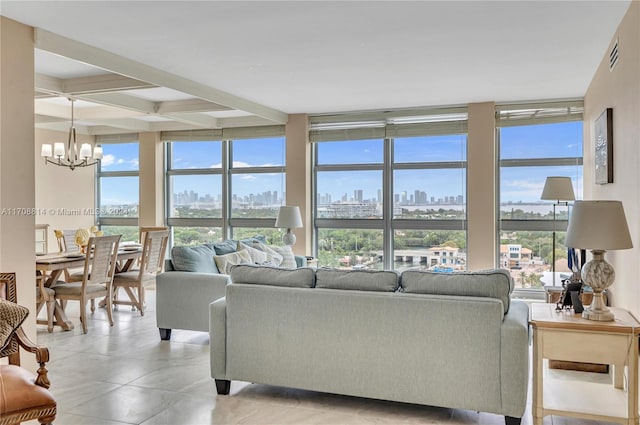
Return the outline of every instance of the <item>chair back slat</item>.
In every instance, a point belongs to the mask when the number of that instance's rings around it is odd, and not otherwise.
[[[161,271],[164,263],[164,259],[168,242],[169,234],[169,230],[156,230],[152,231],[148,231],[144,233],[144,243],[140,269],[142,273],[150,273],[155,274]]]
[[[54,230],[58,244],[59,252],[74,252],[79,251],[80,248],[75,244],[75,238],[76,230]]]
[[[114,275],[117,259],[117,255],[118,247],[121,235],[91,237],[88,242],[87,247],[87,255],[85,261],[85,265],[83,282],[90,284],[101,284],[105,283],[110,284]]]

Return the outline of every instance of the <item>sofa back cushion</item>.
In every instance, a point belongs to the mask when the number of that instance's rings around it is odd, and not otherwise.
[[[318,269],[316,272],[316,288],[354,290],[385,292],[395,292],[398,288],[398,273],[391,271],[356,270]]]
[[[183,271],[205,273],[219,273],[218,269],[213,259],[216,252],[212,246],[206,245],[198,245],[194,246],[174,246],[171,251],[171,260],[173,267],[176,271]]]
[[[504,314],[508,312],[510,305],[510,295],[513,289],[513,281],[508,271],[503,269],[492,269],[490,270],[471,272],[439,273],[424,271],[407,270],[402,273],[400,283],[404,292],[409,293],[444,295],[453,295],[496,298],[503,302]]]
[[[290,269],[284,269],[252,265],[237,265],[232,267],[230,275],[232,283],[241,284],[251,284],[275,286],[311,288],[314,286],[315,278],[315,270],[310,268]]]

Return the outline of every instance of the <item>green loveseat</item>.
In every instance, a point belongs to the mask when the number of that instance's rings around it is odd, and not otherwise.
[[[217,243],[188,246],[174,246],[171,251],[171,258],[166,260],[164,272],[158,275],[156,279],[156,318],[161,340],[170,340],[172,329],[178,329],[209,332],[209,304],[217,299],[225,296],[226,285],[230,282],[228,275],[220,271],[216,262],[222,264],[221,260],[230,257],[239,257],[238,248],[244,246],[245,250],[259,248],[266,249],[263,238],[252,238],[239,241],[229,240]],[[306,266],[306,257],[291,255],[289,268]],[[272,247],[282,251],[283,247]],[[274,260],[270,256],[269,265]]]

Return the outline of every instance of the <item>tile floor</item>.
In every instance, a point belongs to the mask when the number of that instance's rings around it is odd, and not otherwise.
[[[68,315],[77,327],[65,333],[57,327],[52,334],[46,333],[46,326],[38,326],[37,340],[50,348],[52,360],[48,365],[52,385],[51,390],[59,403],[56,425],[107,425],[140,424],[145,425],[270,424],[390,424],[504,424],[503,416],[475,412],[372,400],[262,385],[233,382],[230,396],[216,396],[214,381],[210,378],[208,335],[204,333],[174,330],[171,342],[160,341],[155,321],[155,291],[151,287],[147,294],[148,306],[144,318],[124,305],[114,312],[114,327],[108,326],[105,309],[98,309],[90,318],[88,334],[83,335],[79,323],[78,302],[68,302]],[[604,423],[553,416],[547,416],[544,425],[595,425]],[[530,401],[522,424],[532,424]]]

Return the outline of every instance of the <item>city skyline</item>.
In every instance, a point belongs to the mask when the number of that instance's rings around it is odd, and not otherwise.
[[[407,164],[423,162],[460,162],[460,168],[397,169],[393,171],[393,189],[395,194],[420,190],[437,199],[453,195],[466,197],[466,134],[395,139],[395,161]],[[500,130],[500,159],[582,157],[582,121],[521,127],[508,127]],[[504,167],[499,172],[500,204],[517,203],[535,203],[539,201],[546,177],[550,175],[566,176],[572,179],[577,198],[582,196],[582,166],[541,166],[537,167]],[[317,190],[323,196],[329,193],[332,199],[340,199],[346,193],[353,193],[354,189],[363,190],[362,199],[375,199],[382,188],[382,170],[318,171]],[[382,164],[384,149],[383,139],[359,141],[319,143],[319,164]],[[233,143],[234,169],[239,170],[246,167],[283,166],[285,157],[284,138],[267,138],[236,141]],[[204,142],[177,142],[172,144],[174,168],[185,170],[221,168],[222,141]],[[271,191],[285,192],[285,175],[281,173],[231,173],[232,194],[242,197]],[[103,144],[105,155],[101,165],[101,171],[138,171],[138,147],[136,143]],[[113,177],[102,183],[101,200],[104,205],[138,203],[138,183],[136,177]],[[222,177],[218,175],[173,176],[173,192],[189,190],[213,196],[222,191]]]

